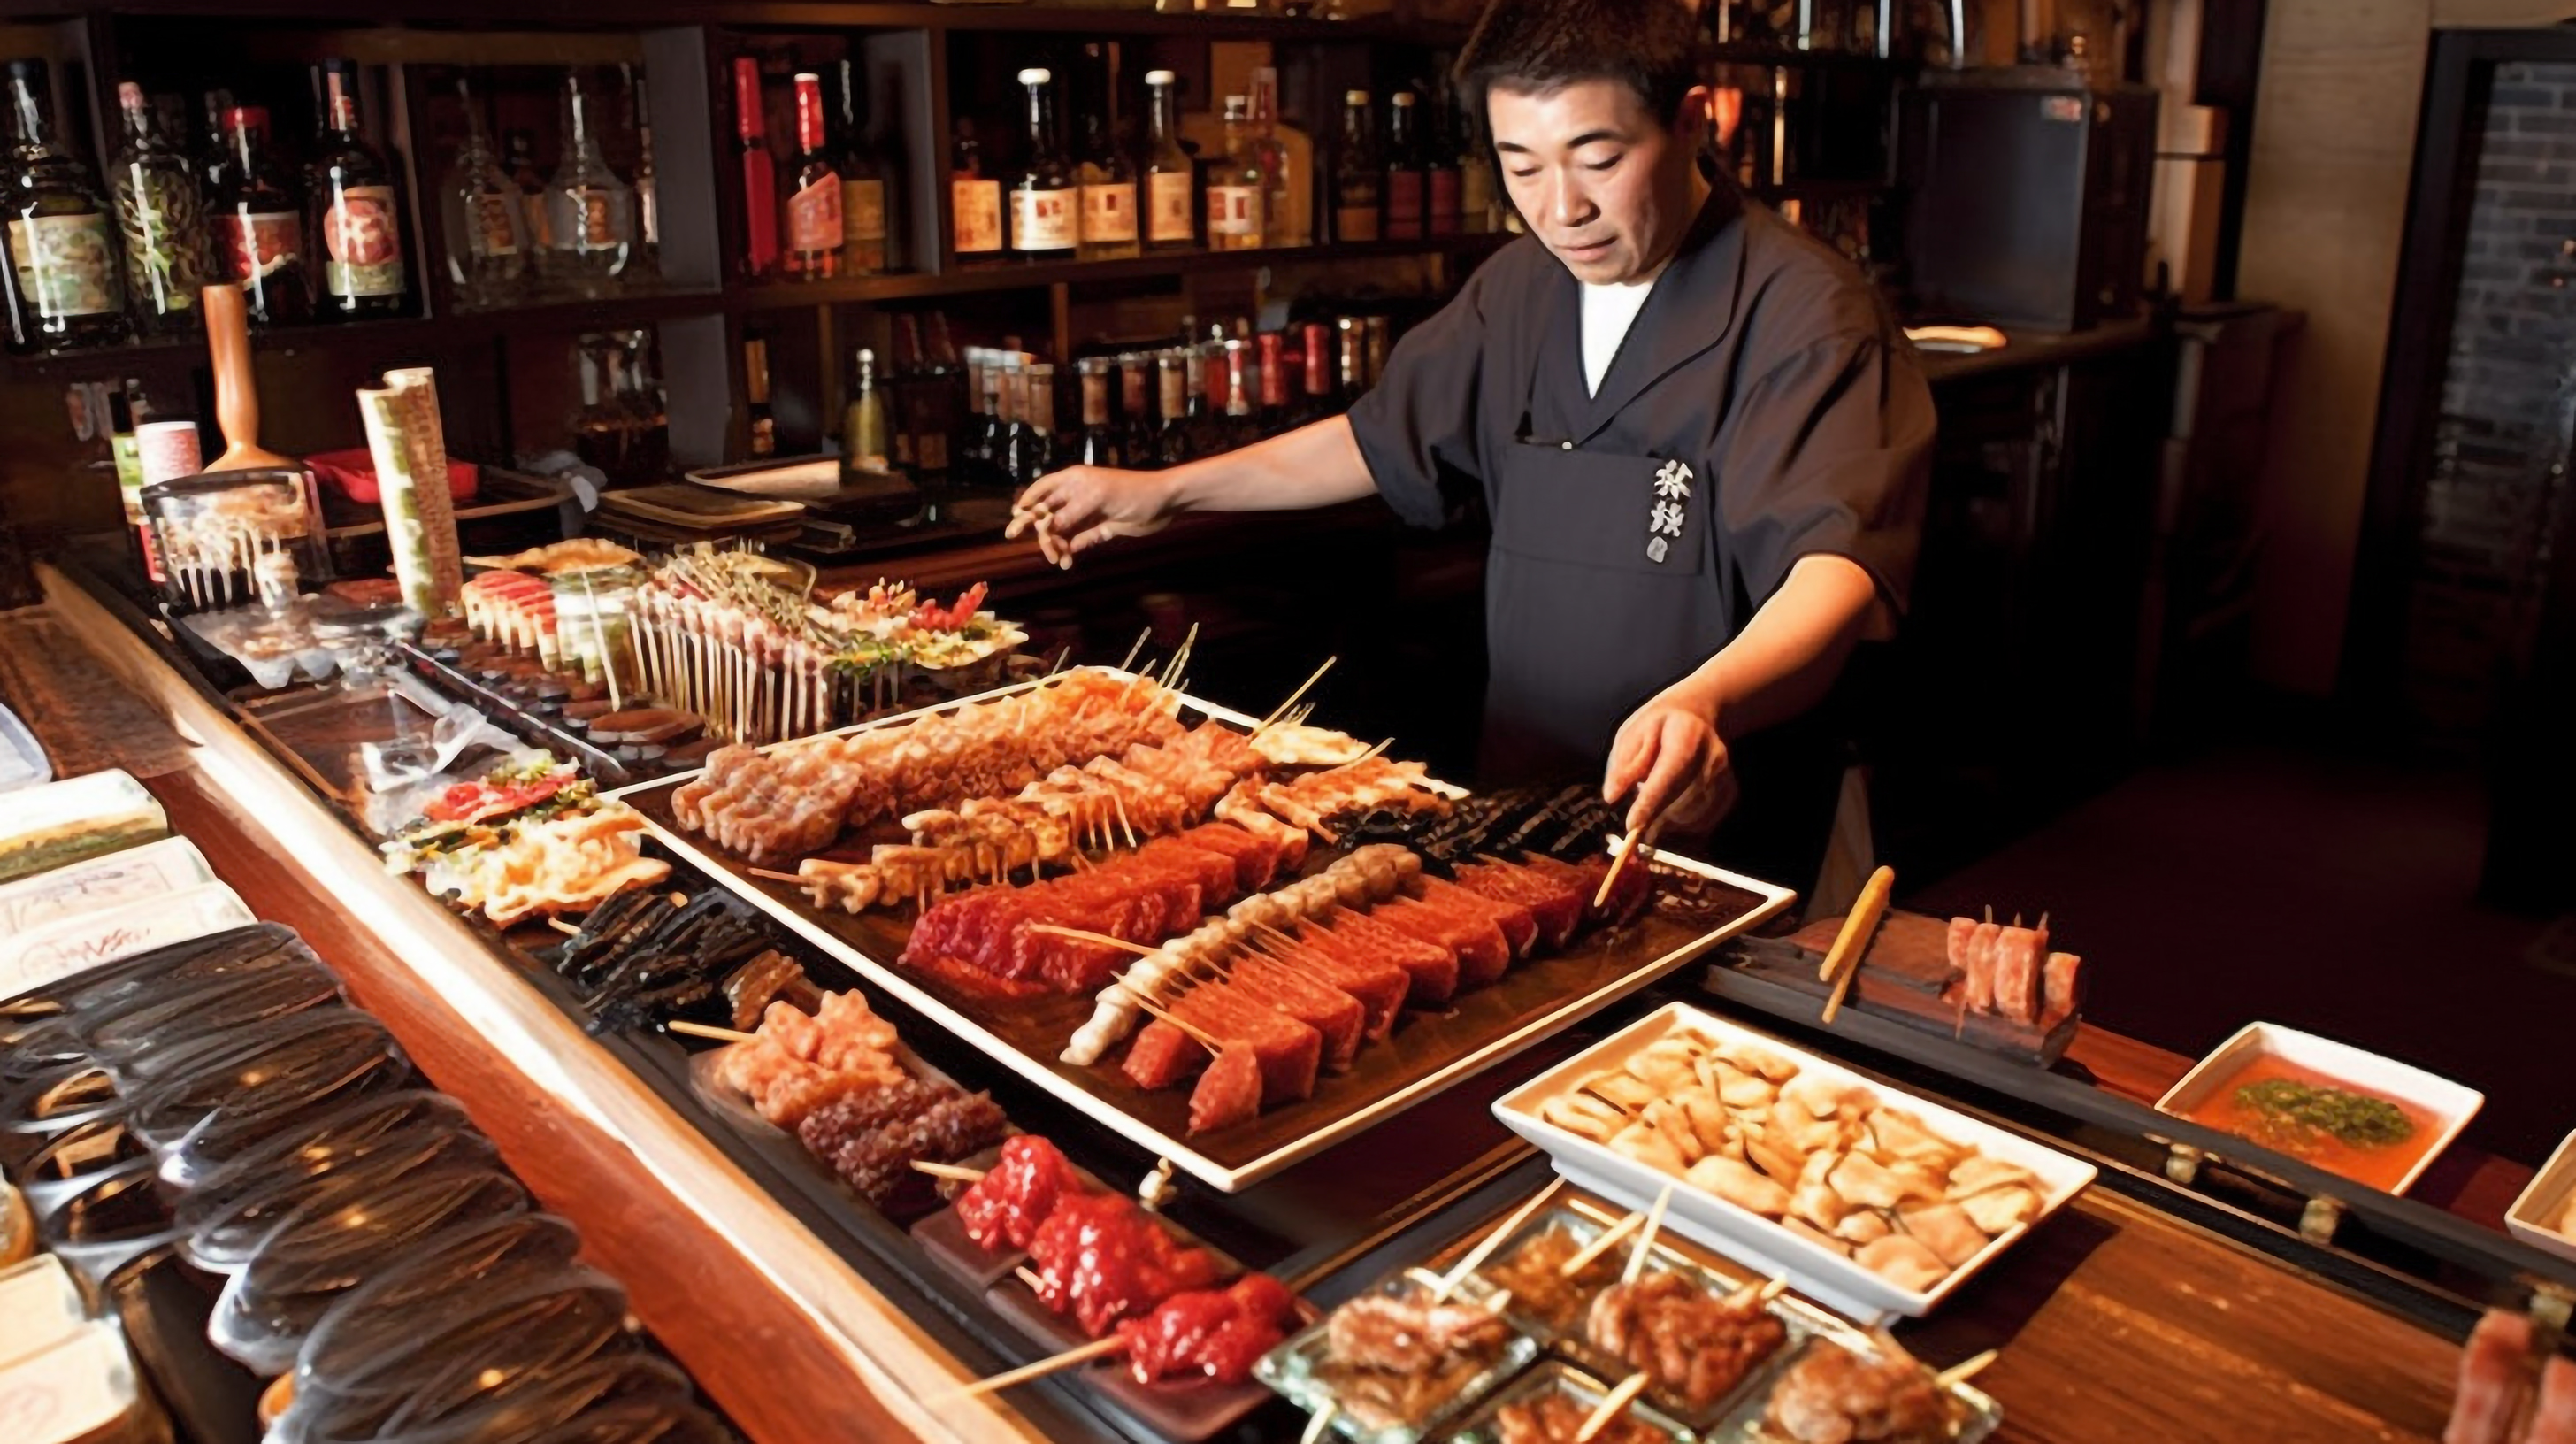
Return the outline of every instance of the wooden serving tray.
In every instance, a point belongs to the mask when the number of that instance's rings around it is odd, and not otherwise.
[[[1389,1038],[1365,1044],[1350,1071],[1320,1077],[1314,1095],[1239,1126],[1196,1138],[1187,1136],[1187,1089],[1140,1091],[1117,1070],[1123,1048],[1093,1068],[1064,1065],[1057,1056],[1094,1007],[1092,994],[1004,999],[897,965],[912,926],[909,912],[876,911],[857,915],[816,909],[792,886],[750,876],[748,864],[676,824],[670,796],[688,775],[622,790],[615,795],[642,812],[664,844],[858,974],[1101,1125],[1223,1192],[1238,1192],[1508,1057],[1670,973],[1787,907],[1793,893],[1664,853],[1657,862],[1701,876],[1732,910],[1705,928],[1673,922],[1651,909],[1626,928],[1587,936],[1565,953],[1521,962],[1493,986],[1461,994],[1446,1013],[1407,1012]],[[1249,732],[1257,720],[1183,694],[1184,709]],[[864,726],[901,726],[922,716],[1037,685],[1032,682]],[[1341,850],[1316,848],[1307,870],[1325,867]],[[864,857],[865,838],[840,849]]]
[[[1946,920],[1892,910],[1884,918],[1863,959],[1843,1007],[2043,1069],[2054,1065],[2072,1042],[2081,1018],[2080,1009],[2045,1029],[1992,1014],[1962,1014],[1941,996],[1952,974],[1946,955]],[[1833,988],[1816,975],[1841,920],[1829,917],[1788,938],[1741,938],[1720,955],[1708,981],[1710,991],[1780,1017],[1800,1017],[1813,1022]]]

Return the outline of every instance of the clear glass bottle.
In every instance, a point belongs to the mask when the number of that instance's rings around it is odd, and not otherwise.
[[[867,347],[855,352],[853,393],[844,413],[842,443],[842,467],[845,477],[861,473],[883,473],[888,469],[894,444],[884,397],[877,382],[875,352]]]
[[[315,308],[325,319],[352,319],[395,315],[405,309],[408,285],[401,206],[392,167],[364,137],[360,99],[360,74],[357,62],[334,58],[319,64],[317,91],[325,103],[315,154],[307,169],[308,230],[319,264]]]
[[[987,174],[972,117],[956,118],[950,170],[952,226],[952,248],[959,257],[974,260],[996,257],[1004,246],[999,178]]]
[[[1058,450],[1056,430],[1055,366],[1048,362],[1031,362],[1020,369],[1013,397],[1019,424],[1014,433],[1013,478],[1014,487],[1024,487],[1056,467]]]
[[[1070,260],[1078,254],[1080,203],[1079,184],[1059,145],[1052,71],[1034,66],[1020,71],[1017,80],[1026,91],[1025,161],[1013,183],[1010,195],[1010,248],[1021,260]]]
[[[1149,71],[1145,78],[1150,98],[1148,135],[1143,167],[1145,248],[1155,251],[1180,251],[1196,249],[1197,182],[1192,159],[1179,143],[1175,72],[1165,69]]]
[[[784,204],[783,265],[788,278],[815,282],[840,275],[843,248],[846,243],[840,170],[828,133],[827,116],[819,72],[798,72],[793,78],[796,152],[790,170],[790,188]]]
[[[578,68],[566,74],[563,105],[563,157],[546,195],[550,244],[546,258],[547,275],[586,295],[598,295],[611,290],[630,260],[635,236],[633,190],[608,162],[602,150],[598,127],[604,109],[594,88]]]
[[[163,133],[159,117],[138,84],[128,80],[117,87],[125,138],[109,168],[136,326],[147,335],[183,335],[199,327],[198,294],[210,277],[205,255],[207,218],[194,167],[183,150]]]
[[[549,245],[549,228],[547,224],[546,179],[535,158],[533,132],[522,127],[505,130],[503,164],[516,194],[523,228],[528,241],[531,273],[541,269],[543,255]]]
[[[1186,348],[1163,351],[1156,357],[1158,410],[1160,417],[1155,451],[1160,464],[1166,466],[1178,465],[1192,458],[1193,453],[1190,443],[1190,374],[1196,358]]]
[[[461,307],[486,308],[507,303],[522,295],[533,260],[518,189],[503,170],[487,138],[481,110],[463,76],[456,80],[456,92],[465,118],[466,133],[440,185],[438,200],[450,283]]]
[[[225,121],[233,158],[222,170],[223,181],[213,201],[218,279],[241,284],[252,324],[262,326],[299,323],[309,317],[311,296],[302,204],[291,172],[269,147],[269,118],[265,108],[233,106]]]
[[[90,169],[57,143],[47,69],[41,60],[17,60],[7,64],[9,155],[7,200],[1,207],[13,285],[11,348],[25,353],[120,341],[129,334],[110,209]]]
[[[1079,74],[1085,81],[1073,97],[1082,139],[1077,153],[1077,177],[1080,188],[1079,255],[1084,259],[1116,259],[1139,254],[1138,183],[1135,169],[1117,142],[1105,44],[1095,42],[1085,46]]]
[[[1253,70],[1248,97],[1249,107],[1248,144],[1253,162],[1264,175],[1263,244],[1274,247],[1302,244],[1310,237],[1296,235],[1295,217],[1302,208],[1292,202],[1297,187],[1306,184],[1305,167],[1296,164],[1278,115],[1277,76],[1274,68],[1264,66]],[[1310,150],[1299,136],[1301,150]]]
[[[1354,88],[1345,93],[1341,137],[1335,153],[1331,190],[1333,210],[1333,239],[1339,243],[1374,242],[1382,237],[1383,175],[1376,143],[1370,93]]]
[[[1120,443],[1126,466],[1147,467],[1159,464],[1155,443],[1156,431],[1153,402],[1155,379],[1155,360],[1149,353],[1125,353],[1118,357],[1120,414],[1124,429]]]
[[[1213,250],[1247,250],[1264,245],[1267,180],[1250,143],[1247,97],[1227,96],[1224,105],[1224,153],[1209,169],[1206,189],[1209,244]]]
[[[839,168],[844,233],[842,271],[845,276],[870,276],[884,273],[892,267],[891,243],[892,225],[886,167],[867,134],[868,111],[864,90],[864,65],[856,58],[844,58],[838,64],[840,122],[842,138]]]

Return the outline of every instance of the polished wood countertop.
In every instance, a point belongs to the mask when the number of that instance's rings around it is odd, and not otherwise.
[[[767,1444],[857,1440],[1005,1440],[1035,1437],[1006,1403],[941,1404],[933,1399],[960,1371],[908,1322],[922,1302],[875,1292],[542,1000],[473,934],[405,880],[384,878],[365,844],[328,820],[296,782],[173,675],[137,676],[134,654],[161,666],[140,644],[109,662],[203,741],[198,765],[152,779],[172,818],[260,915],[294,926],[347,978],[354,999],[384,1018],[431,1079],[461,1101],[545,1205],[579,1224],[592,1257],[629,1287],[637,1314],[752,1439]],[[1899,1331],[1925,1357],[1944,1364],[1991,1346],[2004,1352],[1980,1383],[2004,1403],[2006,1441],[2431,1441],[2441,1434],[2458,1343],[2272,1257],[2098,1187],[1960,1291],[1938,1318]],[[2070,1053],[2111,1090],[2152,1099],[2188,1066],[2180,1057],[2089,1027]],[[2453,1207],[2477,1209],[2512,1177],[2472,1167]],[[1352,1166],[1367,1166],[1364,1139],[1352,1146]]]

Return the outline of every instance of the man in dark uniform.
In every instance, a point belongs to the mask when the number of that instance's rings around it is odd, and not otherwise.
[[[1506,190],[1531,231],[1480,266],[1451,303],[1398,344],[1378,385],[1345,415],[1161,473],[1074,467],[1034,483],[1015,518],[1060,565],[1099,542],[1154,530],[1179,511],[1301,509],[1379,493],[1409,522],[1438,524],[1444,476],[1480,483],[1491,521],[1485,759],[1488,782],[1605,766],[1605,797],[1633,794],[1630,827],[1661,819],[1668,842],[1725,823],[1705,846],[1713,860],[1802,889],[1811,886],[1833,817],[1842,753],[1822,708],[1857,643],[1891,632],[1915,558],[1935,418],[1912,350],[1872,288],[1842,259],[1701,169],[1709,93],[1695,84],[1692,24],[1678,0],[1494,0],[1458,64],[1466,93],[1482,99]]]

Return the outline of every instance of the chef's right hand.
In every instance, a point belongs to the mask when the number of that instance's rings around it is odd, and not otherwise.
[[[2487,1314],[2472,1333],[2462,1357],[2457,1395],[2442,1444],[2576,1444],[2576,1364],[2564,1357],[2551,1357],[2540,1375],[2537,1406],[2525,1428],[2515,1428],[2531,1389],[2529,1362],[2531,1320],[2520,1314],[2495,1309]]]
[[[1080,465],[1044,474],[1021,494],[1005,536],[1013,538],[1031,530],[1048,561],[1069,569],[1074,555],[1114,538],[1148,535],[1165,527],[1175,511],[1168,472],[1145,472]]]

